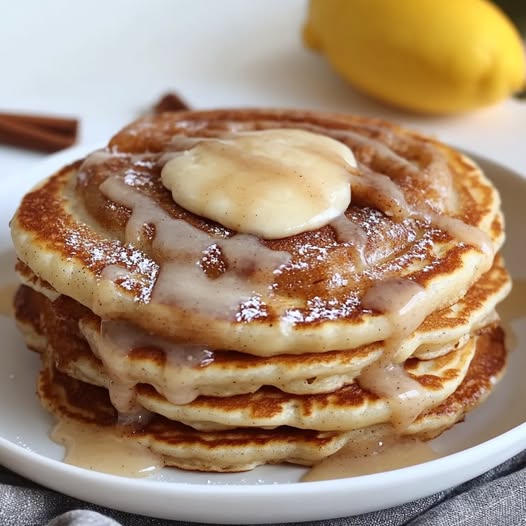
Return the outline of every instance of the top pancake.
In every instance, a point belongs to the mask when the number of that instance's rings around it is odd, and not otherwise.
[[[11,223],[17,257],[60,294],[68,295],[104,319],[127,320],[156,335],[264,356],[346,349],[401,336],[391,313],[370,306],[363,297],[378,284],[400,280],[418,285],[423,297],[418,309],[424,316],[458,301],[489,267],[504,238],[498,193],[475,165],[457,152],[433,140],[378,120],[307,112],[251,110],[218,110],[172,113],[140,119],[116,135],[105,150],[61,170],[26,196]],[[159,179],[164,152],[174,150],[173,136],[216,137],[237,131],[295,127],[325,134],[350,145],[358,162],[358,173],[351,179],[352,201],[345,215],[343,229],[334,224],[279,240],[264,240],[236,233],[179,207]],[[130,228],[139,218],[140,230]],[[189,259],[191,266],[181,263],[181,257]],[[350,225],[351,236],[341,231]],[[169,239],[160,245],[161,234]]]

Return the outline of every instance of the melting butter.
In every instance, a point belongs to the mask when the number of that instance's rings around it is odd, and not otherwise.
[[[301,482],[327,480],[373,474],[406,467],[433,460],[439,457],[429,444],[415,438],[407,437],[399,437],[394,434],[385,435],[374,430],[366,430],[362,430],[363,437],[351,441],[340,450],[311,468],[302,478]]]
[[[51,437],[54,441],[66,447],[65,462],[79,467],[101,472],[128,477],[145,477],[151,475],[163,467],[162,458],[134,440],[128,440],[120,435],[114,426],[108,428],[91,424],[65,419],[60,419],[52,430]]]
[[[358,257],[359,262],[363,268],[368,266],[368,260],[366,252],[367,240],[367,233],[362,227],[352,221],[343,214],[329,223],[335,232],[339,242],[344,243],[348,243],[355,247]]]
[[[476,247],[484,254],[486,261],[486,267],[489,268],[494,256],[495,252],[492,241],[489,235],[480,229],[464,222],[460,219],[444,215],[434,214],[423,214],[422,216],[459,241]]]
[[[379,396],[385,398],[391,413],[391,423],[396,430],[405,430],[428,405],[428,397],[426,392],[419,382],[409,375],[402,364],[394,363],[388,355],[375,362],[362,371],[359,378],[359,385],[365,388]]]
[[[364,369],[360,375],[359,382],[362,387],[386,399],[391,411],[391,422],[396,429],[406,429],[429,404],[426,392],[419,383],[408,374],[402,364],[395,362],[396,352],[400,343],[416,329],[433,309],[433,304],[429,299],[424,288],[417,283],[407,279],[393,279],[385,281],[380,281],[369,288],[362,301],[364,307],[380,311],[388,318],[392,327],[391,336],[384,343],[384,353],[382,358]]]
[[[413,332],[434,309],[434,305],[430,302],[426,289],[419,284],[411,280],[402,278],[396,278],[388,280],[381,280],[373,284],[366,292],[362,300],[362,304],[366,308],[382,312],[389,320],[392,327],[391,336],[387,342],[387,353],[392,354],[396,351],[398,344]]]
[[[161,175],[163,183],[172,193],[174,200],[183,207],[197,214],[208,218],[236,231],[255,235],[267,239],[281,238],[322,227],[343,213],[351,202],[350,171],[357,166],[352,152],[346,145],[329,137],[297,129],[275,129],[241,133],[223,138],[202,140],[189,150],[175,153],[162,169]]]
[[[186,309],[191,309],[221,318],[234,316],[241,304],[256,296],[263,297],[272,293],[272,285],[275,273],[290,261],[291,256],[288,252],[271,250],[260,243],[257,238],[248,234],[238,234],[229,238],[214,237],[181,220],[172,218],[150,198],[116,178],[111,176],[100,187],[101,191],[112,200],[129,208],[132,212],[126,226],[125,241],[143,249],[150,241],[144,240],[144,225],[152,225],[155,229],[155,236],[151,243],[151,247],[160,261],[160,270],[152,295],[152,302],[164,304],[177,304]],[[205,252],[215,244],[226,259],[227,270],[215,279],[209,278],[199,264]],[[119,278],[119,272],[113,268],[106,279]]]
[[[93,352],[103,363],[110,380],[107,386],[112,404],[122,414],[134,416],[140,408],[137,404],[135,388],[139,378],[135,375],[133,360],[130,359],[130,354],[134,349],[143,348],[157,349],[164,354],[165,360],[161,368],[161,375],[150,382],[173,404],[187,404],[199,396],[199,389],[188,380],[188,371],[192,368],[207,367],[214,359],[214,353],[206,346],[175,342],[152,335],[127,322],[117,321],[102,321],[100,331],[89,324],[80,322],[79,327]]]

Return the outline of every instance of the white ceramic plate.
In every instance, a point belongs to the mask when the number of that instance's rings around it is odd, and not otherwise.
[[[64,451],[47,437],[52,420],[41,408],[34,394],[34,387],[38,366],[38,357],[27,351],[10,318],[0,318],[2,341],[0,353],[0,462],[11,469],[41,484],[78,498],[125,511],[171,519],[219,523],[261,523],[314,520],[345,516],[386,508],[425,496],[468,480],[497,465],[522,450],[526,442],[526,384],[523,372],[526,368],[526,245],[523,234],[526,197],[526,179],[492,162],[478,158],[479,163],[501,190],[507,222],[508,239],[504,251],[509,268],[517,283],[510,300],[517,306],[507,321],[508,328],[514,333],[509,371],[487,403],[469,415],[466,420],[434,441],[434,448],[444,456],[436,460],[415,466],[374,475],[321,482],[297,483],[304,469],[296,467],[266,466],[241,474],[202,474],[166,469],[150,479],[128,479],[77,468],[60,462]],[[21,196],[28,188],[63,164],[81,156],[86,150],[77,148],[51,157],[23,177],[13,177],[3,181],[0,197],[0,285],[14,282],[12,267],[14,256],[10,244],[7,224]]]

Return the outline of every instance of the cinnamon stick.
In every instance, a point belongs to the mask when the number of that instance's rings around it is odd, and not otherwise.
[[[73,133],[70,131],[64,131],[38,126],[23,119],[14,119],[10,117],[0,115],[0,143],[22,148],[50,152],[61,150],[74,144],[76,140],[76,125]]]
[[[69,135],[76,135],[78,126],[78,120],[73,118],[59,117],[38,114],[12,113],[0,112],[0,120],[8,119],[9,121],[33,127],[42,128],[62,134]]]
[[[153,113],[157,114],[158,113],[173,111],[177,111],[188,110],[189,106],[174,92],[168,92],[160,98],[158,102],[153,106]]]

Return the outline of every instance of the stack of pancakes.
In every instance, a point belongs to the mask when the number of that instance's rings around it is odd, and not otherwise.
[[[506,352],[495,306],[509,292],[510,280],[498,252],[505,238],[497,190],[471,160],[441,143],[380,120],[310,112],[255,110],[217,110],[168,113],[142,118],[115,134],[108,146],[60,170],[25,196],[11,224],[21,285],[15,300],[17,321],[29,348],[41,353],[43,366],[37,390],[43,405],[58,417],[115,428],[126,440],[137,441],[162,456],[164,464],[193,470],[240,471],[265,463],[291,462],[310,466],[357,439],[364,430],[376,429],[427,440],[449,428],[489,394],[505,368]],[[358,165],[349,175],[352,197],[346,213],[319,228],[275,240],[239,233],[205,217],[195,215],[176,203],[160,177],[167,159],[206,141],[274,129],[298,129],[333,138],[351,148]]]

